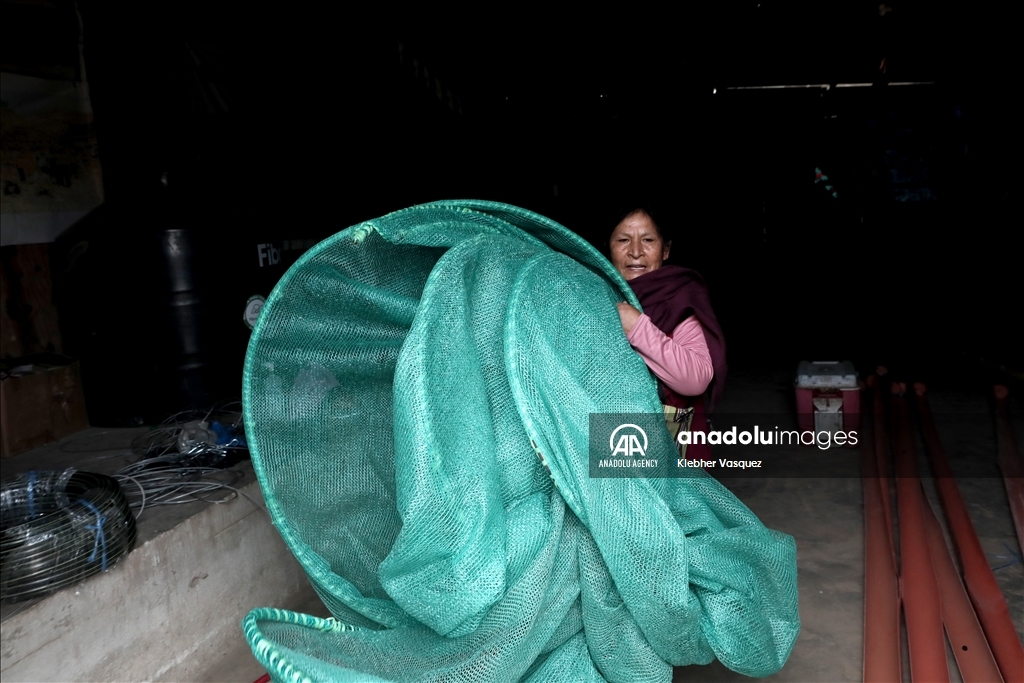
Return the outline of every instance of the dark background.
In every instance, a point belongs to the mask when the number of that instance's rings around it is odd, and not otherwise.
[[[160,286],[138,236],[176,228],[189,230],[193,289],[201,294],[203,391],[183,390],[189,401],[237,395],[247,334],[239,315],[249,294],[265,294],[302,249],[290,249],[277,269],[255,269],[255,243],[305,244],[386,212],[437,199],[478,198],[510,202],[549,215],[601,247],[621,207],[643,201],[659,206],[674,237],[672,261],[703,272],[727,336],[733,368],[794,367],[799,360],[853,360],[863,373],[883,361],[902,377],[981,388],[994,380],[1020,384],[1024,358],[1020,318],[1019,135],[1011,121],[1018,80],[1010,72],[1013,21],[999,9],[918,2],[726,3],[648,14],[624,5],[610,11],[451,11],[389,7],[384,14],[332,6],[192,2],[131,4],[80,0],[78,7],[104,176],[107,216],[59,243],[66,257],[85,231],[115,233],[96,273],[65,284],[63,292],[90,292],[92,317],[120,318],[101,346],[65,331],[69,352],[82,357],[87,393],[93,368],[176,352],[175,320],[148,322],[145,281]],[[124,407],[111,409],[108,421],[124,416]],[[63,321],[81,332],[89,321]],[[814,183],[818,167],[830,180]]]

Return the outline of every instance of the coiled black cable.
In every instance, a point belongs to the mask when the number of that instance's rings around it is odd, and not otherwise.
[[[109,476],[69,469],[62,471],[27,472],[5,483],[0,490],[0,599],[20,600],[43,596],[79,582],[90,575],[106,570],[131,550],[136,538],[135,518],[117,480]]]
[[[119,452],[98,457],[94,461],[134,456],[133,461],[111,474],[121,485],[137,520],[150,507],[198,502],[224,503],[238,496],[247,497],[254,505],[266,510],[260,502],[235,486],[246,477],[244,472],[231,468],[249,455],[242,425],[241,402],[234,400],[216,404],[205,410],[188,409],[170,416],[158,426],[132,440],[129,453]],[[102,452],[116,449],[88,443],[96,437],[105,436],[110,432],[100,432],[66,442],[59,447],[63,452],[74,453]],[[232,495],[223,498],[225,490]]]

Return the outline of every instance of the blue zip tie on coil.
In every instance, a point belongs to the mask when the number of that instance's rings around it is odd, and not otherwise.
[[[36,478],[36,472],[33,470],[29,472],[29,476],[27,490],[28,496],[29,518],[31,519],[35,517],[34,499],[34,485]]]
[[[102,547],[101,566],[101,571],[106,571],[107,565],[107,548],[103,525],[105,518],[97,508],[90,502],[84,499],[79,501],[93,512],[96,516],[97,521],[95,526],[86,526],[85,529],[95,531],[94,546],[92,553],[89,558],[89,562],[95,561],[98,550]]]

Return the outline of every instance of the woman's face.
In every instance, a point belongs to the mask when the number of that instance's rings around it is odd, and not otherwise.
[[[628,216],[617,225],[610,237],[611,262],[627,281],[659,268],[669,256],[670,244],[663,241],[652,221],[645,213],[635,213]]]

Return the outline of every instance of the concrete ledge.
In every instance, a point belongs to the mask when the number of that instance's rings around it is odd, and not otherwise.
[[[232,501],[210,506],[137,547],[109,571],[57,593],[4,620],[0,648],[0,674],[4,681],[194,681],[204,678],[227,653],[246,647],[240,626],[241,619],[251,608],[301,601],[312,592],[304,572],[288,550],[266,512],[241,495]],[[241,491],[262,503],[258,482],[250,482]]]

